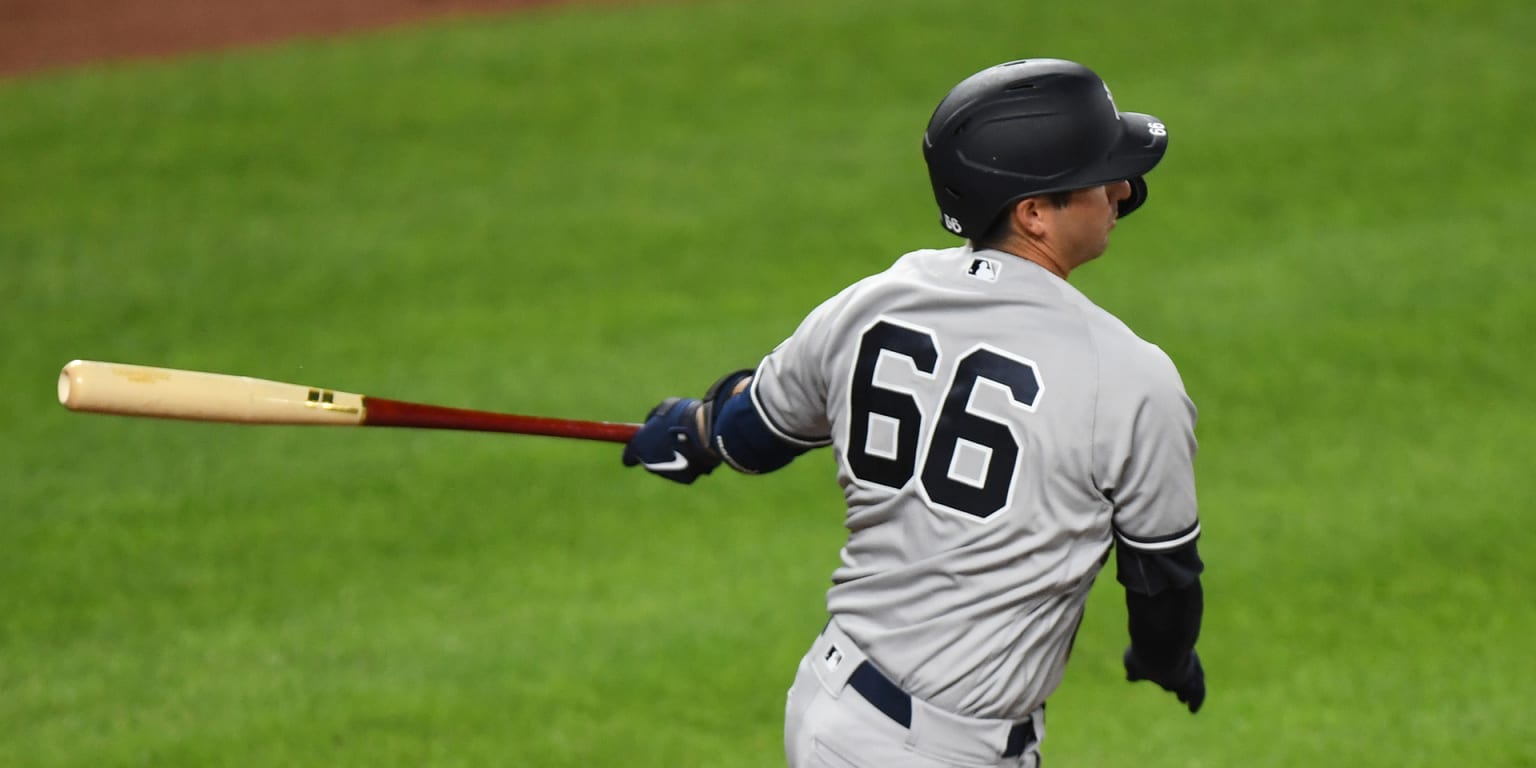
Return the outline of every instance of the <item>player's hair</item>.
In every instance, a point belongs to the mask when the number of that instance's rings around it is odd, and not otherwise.
[[[978,250],[985,249],[993,249],[1007,240],[1012,232],[1012,213],[1017,203],[1006,207],[989,226],[981,238],[976,239],[974,247]],[[1071,199],[1076,190],[1064,190],[1041,194],[1036,196],[1044,198],[1050,202],[1054,208],[1061,209],[1070,205]]]

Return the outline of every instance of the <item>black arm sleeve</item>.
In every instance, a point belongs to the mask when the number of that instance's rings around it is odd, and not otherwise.
[[[1154,671],[1167,670],[1183,662],[1195,645],[1199,635],[1203,610],[1203,592],[1199,576],[1204,567],[1193,542],[1169,551],[1151,552],[1128,547],[1122,542],[1117,548],[1117,579],[1125,586],[1129,633],[1135,657],[1146,669]]]

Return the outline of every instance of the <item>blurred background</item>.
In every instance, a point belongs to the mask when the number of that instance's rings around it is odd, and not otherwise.
[[[59,366],[80,357],[226,372],[417,401],[582,419],[637,420],[663,395],[697,393],[723,371],[754,364],[818,302],[911,249],[956,244],[938,225],[918,146],[928,115],[951,84],[986,65],[1034,55],[1079,59],[1107,79],[1121,108],[1157,114],[1172,133],[1146,209],[1116,230],[1109,253],[1072,276],[1080,289],[1172,355],[1201,411],[1199,472],[1208,606],[1202,645],[1212,693],[1195,718],[1154,687],[1123,682],[1124,607],[1109,572],[1096,590],[1063,686],[1051,702],[1046,764],[1165,766],[1536,766],[1533,482],[1536,314],[1534,6],[1528,2],[1001,3],[972,0],[719,0],[561,5],[496,15],[475,4],[426,3],[258,36],[208,36],[216,50],[112,48],[97,62],[62,55],[92,4],[1,1],[0,302],[0,764],[24,766],[782,766],[782,699],[800,654],[824,622],[823,596],[844,535],[831,455],[816,453],[769,477],[716,474],[688,489],[619,467],[619,446],[523,436],[192,424],[67,413],[54,400]],[[123,29],[167,27],[179,4],[138,2],[162,16]],[[256,19],[191,24],[251,31],[281,14]],[[41,59],[12,41],[50,41]]]

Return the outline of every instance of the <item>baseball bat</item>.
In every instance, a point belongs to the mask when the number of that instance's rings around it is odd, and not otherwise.
[[[74,359],[63,367],[57,382],[60,404],[73,411],[212,422],[279,425],[317,425],[418,428],[527,434],[624,443],[639,430],[640,424],[578,420],[509,414],[400,401],[304,385],[225,374]]]

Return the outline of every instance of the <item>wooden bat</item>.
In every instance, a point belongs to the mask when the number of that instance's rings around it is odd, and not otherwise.
[[[64,365],[58,380],[59,403],[74,411],[224,423],[400,427],[530,434],[624,443],[639,430],[640,424],[573,420],[490,412],[392,400],[303,385],[224,374],[93,361],[76,360]]]

